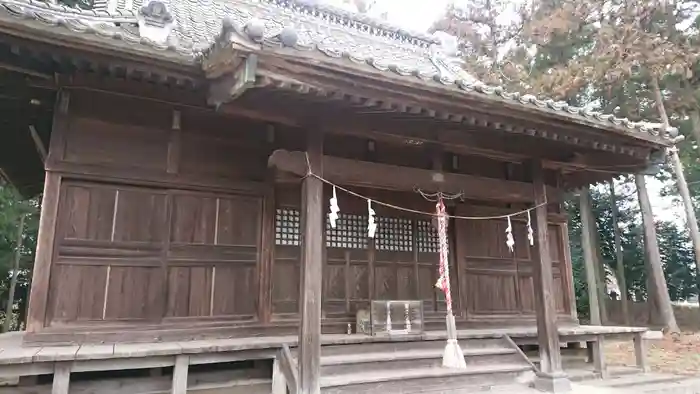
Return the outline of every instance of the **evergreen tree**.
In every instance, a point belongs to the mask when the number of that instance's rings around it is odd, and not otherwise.
[[[666,221],[657,223],[659,242],[665,275],[667,280],[670,296],[673,301],[685,300],[693,295],[697,294],[695,283],[694,257],[694,253],[687,232],[682,232],[675,223]]]
[[[25,313],[28,300],[29,288],[36,247],[39,215],[38,199],[24,200],[13,187],[0,183],[0,307],[0,314],[4,320],[5,305],[8,299],[12,268],[14,257],[16,239],[20,216],[25,215],[25,223],[22,240],[20,266],[17,285],[15,290],[14,305],[15,313],[19,314],[19,322],[23,322],[26,318]]]

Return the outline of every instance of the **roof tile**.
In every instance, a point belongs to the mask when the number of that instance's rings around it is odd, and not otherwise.
[[[343,10],[325,6],[313,6],[290,0],[164,0],[175,21],[175,25],[166,43],[157,43],[138,35],[136,10],[119,8],[123,2],[116,3],[118,8],[114,12],[82,10],[35,0],[0,0],[0,11],[18,18],[35,20],[48,25],[62,25],[74,32],[90,34],[117,39],[135,45],[144,45],[160,51],[172,51],[191,61],[206,55],[221,34],[224,19],[234,24],[237,30],[243,32],[247,23],[254,19],[264,22],[264,41],[262,49],[267,45],[286,45],[280,38],[282,30],[291,28],[298,34],[293,46],[300,51],[318,51],[332,58],[344,59],[355,64],[369,65],[380,71],[396,73],[407,78],[414,77],[427,82],[435,81],[449,88],[456,88],[469,93],[475,92],[488,96],[495,96],[527,106],[588,119],[609,127],[621,127],[634,132],[642,132],[664,137],[675,136],[677,129],[664,130],[662,123],[637,122],[594,111],[587,107],[576,107],[561,101],[541,100],[533,95],[507,92],[501,87],[487,86],[460,69],[457,60],[441,53],[434,37],[406,31],[368,17],[356,15]]]

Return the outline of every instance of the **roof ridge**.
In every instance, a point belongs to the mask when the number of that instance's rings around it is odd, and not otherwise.
[[[439,41],[432,35],[400,27],[397,25],[366,14],[351,12],[332,5],[320,3],[316,0],[243,0],[234,2],[261,3],[266,3],[289,9],[293,11],[309,15],[313,15],[340,25],[354,28],[364,32],[368,32],[376,36],[393,38],[408,41],[418,46],[427,47]]]
[[[47,12],[56,15],[62,15],[74,18],[80,18],[87,21],[96,22],[136,23],[136,13],[130,10],[119,10],[112,12],[105,10],[89,10],[52,3],[48,1],[34,0],[2,0],[2,5],[9,9],[21,10],[25,13],[29,12],[33,13],[42,12]]]

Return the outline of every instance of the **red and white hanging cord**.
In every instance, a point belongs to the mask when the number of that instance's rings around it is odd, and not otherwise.
[[[449,271],[449,248],[447,236],[447,216],[443,200],[440,198],[436,205],[436,213],[438,225],[439,258],[439,278],[435,286],[444,291],[446,304],[448,313],[452,312],[452,306],[451,291]]]

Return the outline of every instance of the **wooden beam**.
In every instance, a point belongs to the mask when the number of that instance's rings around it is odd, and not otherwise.
[[[36,148],[37,152],[41,158],[42,164],[44,164],[48,155],[47,150],[36,129],[34,125],[29,125],[29,131]]]
[[[34,70],[27,68],[14,65],[4,62],[0,62],[0,69],[18,73],[30,76],[48,80],[52,78],[52,75],[44,73]]]
[[[531,168],[534,185],[535,203],[538,207],[535,210],[536,244],[534,250],[533,276],[535,293],[535,305],[537,321],[538,342],[541,362],[536,387],[545,391],[556,392],[561,392],[570,387],[570,383],[563,372],[562,367],[558,328],[553,275],[548,226],[547,192],[544,182],[544,175],[541,161],[534,161]]]
[[[464,198],[482,200],[497,200],[507,202],[534,202],[534,196],[532,185],[528,183],[460,174],[446,173],[414,168],[360,161],[329,156],[322,156],[324,177],[330,181],[351,186],[377,188],[391,190],[409,191],[418,188],[428,191],[442,191],[448,193],[463,193]],[[308,167],[305,152],[278,150],[273,152],[268,161],[268,165],[282,171],[289,172],[301,177],[306,176]],[[547,187],[547,194],[551,201],[558,201],[562,198],[559,190],[553,187]]]
[[[323,183],[320,179],[313,177],[306,177],[302,185],[303,225],[301,307],[301,326],[299,342],[299,386],[301,394],[320,394],[321,317],[323,256],[323,231],[325,227],[323,221]],[[320,176],[324,175],[325,162],[323,154],[323,135],[320,131],[312,130],[307,137],[307,153],[298,152],[305,169],[307,161],[311,171]]]
[[[251,54],[242,61],[234,71],[221,77],[215,81],[211,82],[207,102],[209,105],[218,106],[226,102],[232,101],[241,96],[243,93],[254,85],[256,78],[257,60],[258,58],[256,54]]]

